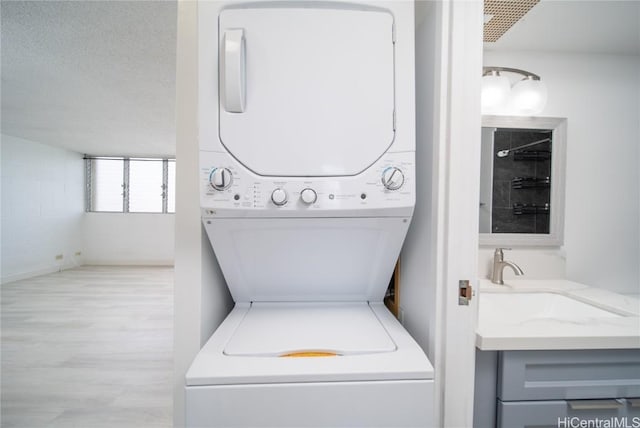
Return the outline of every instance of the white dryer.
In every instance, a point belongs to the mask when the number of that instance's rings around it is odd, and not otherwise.
[[[302,1],[203,2],[199,2],[199,122],[202,219],[236,306],[195,358],[186,376],[186,420],[189,427],[269,426],[274,427],[384,426],[389,427],[432,426],[434,370],[425,353],[384,306],[382,301],[411,220],[415,198],[414,69],[413,1]]]

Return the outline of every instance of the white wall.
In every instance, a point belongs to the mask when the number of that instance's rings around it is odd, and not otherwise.
[[[175,225],[176,236],[174,290],[174,365],[173,426],[179,428],[185,426],[185,374],[198,351],[228,313],[233,303],[201,222],[199,203],[199,175],[198,118],[198,82],[197,3],[189,0],[179,0],[178,5],[178,22],[176,94],[176,129],[177,133],[176,152],[176,208]]]
[[[84,255],[84,263],[92,265],[174,265],[174,232],[175,218],[174,214],[120,213],[86,213],[82,224]]]
[[[622,293],[637,293],[640,289],[640,177],[637,170],[640,157],[640,56],[535,52],[501,52],[485,51],[483,64],[525,69],[540,75],[547,84],[549,92],[548,103],[541,116],[567,117],[568,123],[565,240],[563,251],[557,251],[554,259],[546,259],[552,263],[563,263],[562,258],[566,256],[566,277],[572,280]],[[538,263],[525,268],[525,274],[534,276],[548,267]],[[525,255],[514,249],[509,258],[518,263],[525,263]],[[487,274],[480,263],[480,275]]]
[[[115,213],[84,213],[84,163],[82,154],[2,134],[2,283],[86,264],[119,265],[174,265],[174,215],[169,214]],[[55,258],[60,254],[64,255],[61,261]]]
[[[10,136],[1,135],[2,217],[2,283],[12,281],[79,265],[83,260],[75,254],[83,251],[81,226],[84,212],[84,163],[81,154]],[[56,254],[65,257],[61,260],[56,260]]]
[[[437,288],[437,242],[439,182],[438,122],[439,118],[435,113],[439,102],[435,94],[439,94],[439,31],[438,20],[440,12],[439,5],[429,2],[416,3],[416,75],[422,77],[416,79],[416,179],[416,204],[412,221],[401,253],[400,282],[400,318],[407,329],[421,346],[431,361],[435,364],[437,327],[436,322],[438,309],[436,292]]]

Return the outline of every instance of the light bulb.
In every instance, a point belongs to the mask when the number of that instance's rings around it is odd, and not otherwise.
[[[484,76],[482,80],[481,105],[482,113],[494,113],[502,109],[504,106],[510,91],[510,84],[508,78],[501,76],[496,72],[493,74]]]
[[[545,84],[540,80],[535,80],[529,77],[522,80],[514,85],[511,94],[510,106],[514,113],[525,115],[534,115],[542,112],[547,102],[547,89]]]

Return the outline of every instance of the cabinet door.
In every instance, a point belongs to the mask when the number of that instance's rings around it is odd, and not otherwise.
[[[507,402],[498,401],[498,428],[553,428],[575,426],[579,426],[580,421],[592,421],[616,418],[621,419],[625,414],[624,400],[609,399],[611,400],[586,400],[564,401],[529,401]],[[592,424],[583,426],[599,426]]]
[[[259,7],[222,10],[219,17],[220,109],[220,140],[235,158],[256,174],[269,176],[341,176],[358,174],[376,161],[391,145],[394,139],[394,63],[393,14],[379,9],[301,6],[293,7]]]

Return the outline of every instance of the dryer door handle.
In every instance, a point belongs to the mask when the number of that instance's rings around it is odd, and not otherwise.
[[[232,113],[243,113],[245,109],[246,90],[245,49],[244,29],[227,29],[224,33],[222,52],[221,71],[221,87],[223,104],[225,111]]]

